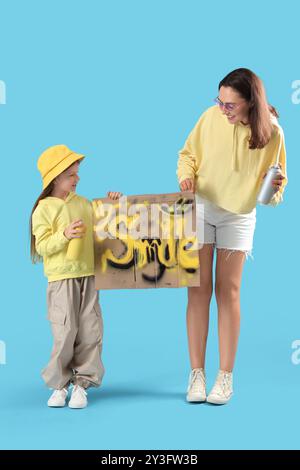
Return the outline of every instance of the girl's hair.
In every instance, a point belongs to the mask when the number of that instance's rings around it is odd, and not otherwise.
[[[254,73],[250,70],[245,68],[240,68],[231,72],[220,81],[219,86],[219,91],[222,86],[232,88],[240,94],[249,104],[249,111],[248,118],[251,131],[251,135],[249,141],[249,149],[260,149],[265,147],[270,140],[273,130],[271,119],[271,114],[278,118],[279,116],[277,111],[273,106],[268,104],[265,89],[262,80]]]
[[[36,242],[35,237],[35,236],[32,232],[32,217],[33,213],[38,205],[39,201],[49,196],[51,196],[50,195],[54,188],[54,179],[42,192],[38,197],[35,203],[31,212],[29,225],[30,239],[30,254],[32,263],[35,264],[42,261],[43,259],[37,252],[35,242]]]

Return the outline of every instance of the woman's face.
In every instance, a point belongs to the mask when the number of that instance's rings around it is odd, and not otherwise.
[[[219,91],[218,97],[221,103],[219,105],[221,112],[226,115],[229,123],[234,124],[241,122],[244,124],[248,123],[249,104],[237,91],[230,87],[226,87],[222,86]]]
[[[56,177],[55,182],[56,190],[62,193],[69,193],[70,191],[74,192],[76,191],[76,187],[79,180],[80,179],[78,175],[79,166],[79,162],[76,162],[73,164],[59,175]]]

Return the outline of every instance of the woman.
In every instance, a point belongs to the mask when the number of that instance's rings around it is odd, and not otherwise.
[[[286,170],[286,157],[283,132],[277,121],[278,115],[274,107],[268,105],[263,84],[259,77],[248,69],[240,68],[229,73],[219,84],[219,94],[215,101],[217,105],[209,108],[203,113],[187,139],[183,148],[179,153],[177,174],[181,191],[195,191],[197,202],[203,204],[204,212],[198,214],[200,223],[204,225],[203,246],[199,251],[200,267],[200,287],[188,288],[187,327],[191,368],[187,396],[188,402],[201,402],[206,401],[216,404],[226,404],[233,394],[232,374],[238,342],[240,323],[240,288],[244,261],[251,253],[256,220],[256,200],[263,179],[269,167],[278,160],[281,168],[280,175],[273,180],[275,193],[270,203],[275,206],[282,201],[282,194],[287,183]],[[214,386],[208,396],[206,395],[205,356],[209,322],[209,309],[212,293],[212,271],[214,252],[216,246],[216,262],[215,291],[218,309],[218,318],[220,369]]]

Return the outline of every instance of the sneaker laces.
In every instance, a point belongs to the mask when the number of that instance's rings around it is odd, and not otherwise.
[[[229,396],[232,392],[232,374],[227,372],[219,372],[216,382],[215,387],[214,393],[221,394],[227,396]]]
[[[82,397],[88,396],[87,395],[87,393],[83,387],[79,385],[75,385],[72,392],[72,396],[74,396],[78,395]]]
[[[205,377],[203,369],[193,369],[190,374],[189,386],[188,390],[190,390],[192,388],[197,392],[201,392],[203,388],[204,386],[205,388]]]
[[[62,392],[64,392],[64,394],[67,394],[67,390],[64,388],[62,389],[58,389],[54,390],[53,394],[52,395],[53,398],[56,398],[57,396],[61,396]]]

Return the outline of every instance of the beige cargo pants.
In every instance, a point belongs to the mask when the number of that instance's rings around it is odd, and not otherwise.
[[[95,288],[95,276],[86,276],[70,279],[65,279],[48,283],[47,294],[48,318],[51,324],[54,341],[53,349],[49,363],[42,371],[42,376],[49,388],[60,389],[67,386],[71,383],[80,385],[86,388],[100,385],[104,374],[104,368],[101,360],[103,327],[102,315],[99,303],[99,293]]]

